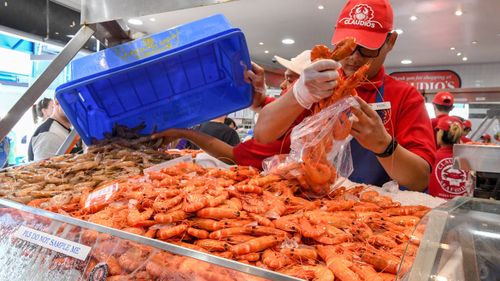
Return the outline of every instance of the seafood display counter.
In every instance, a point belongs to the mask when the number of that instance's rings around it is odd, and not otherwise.
[[[0,199],[0,269],[0,280],[144,280],[300,280],[282,274],[251,266],[164,242],[140,236],[84,221],[34,208],[7,200]]]
[[[192,156],[186,155],[170,161],[144,170],[145,175],[115,181],[107,186],[102,185],[92,191],[35,199],[24,205],[6,200],[0,201],[6,208],[0,208],[0,225],[4,235],[1,244],[4,262],[2,272],[6,277],[17,271],[18,257],[32,269],[41,265],[48,270],[43,277],[51,278],[52,271],[75,274],[70,280],[89,277],[98,264],[105,268],[106,280],[127,280],[140,276],[144,280],[162,280],[172,275],[185,280],[225,280],[263,278],[278,280],[294,280],[283,275],[310,280],[373,280],[366,277],[382,276],[391,281],[410,270],[424,227],[414,231],[415,226],[435,204],[418,200],[402,203],[395,194],[385,195],[362,183],[336,189],[327,197],[313,199],[301,196],[298,183],[273,175],[262,175],[252,168],[239,166],[228,169],[208,168],[184,160]],[[31,272],[23,269],[21,274],[29,280]],[[72,254],[86,253],[78,261]],[[252,275],[241,279],[238,271]],[[64,252],[58,251],[48,246],[63,247]],[[208,263],[199,263],[187,258],[194,258]],[[224,268],[235,270],[234,274]]]
[[[453,146],[454,164],[454,168],[472,172],[472,180],[469,184],[473,185],[474,193],[474,197],[500,199],[500,146],[496,145],[463,144],[462,144],[458,144]]]
[[[415,259],[412,269],[404,280],[410,281],[433,280],[446,280],[489,281],[498,280],[500,273],[500,223],[500,205],[499,201],[467,197],[458,197],[433,210],[419,223],[427,229],[420,243],[419,251]]]

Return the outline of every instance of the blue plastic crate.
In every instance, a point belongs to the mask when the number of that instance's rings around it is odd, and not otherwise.
[[[82,58],[72,62],[72,72],[77,79],[62,85],[56,89],[56,96],[67,116],[86,144],[91,144],[93,139],[100,140],[104,138],[104,133],[111,133],[115,124],[124,125],[132,128],[144,123],[147,127],[140,132],[145,135],[170,128],[186,128],[214,118],[249,106],[252,102],[251,87],[243,79],[244,67],[250,68],[250,58],[244,35],[239,29],[231,27],[222,15],[218,15],[174,28],[158,34],[111,48]],[[163,49],[157,53],[154,48],[147,52],[139,45],[146,43],[166,41],[173,33],[178,40],[175,47]],[[133,59],[129,56],[121,57],[116,55],[135,51],[136,54],[143,54]]]

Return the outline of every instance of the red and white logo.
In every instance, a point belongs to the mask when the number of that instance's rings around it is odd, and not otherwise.
[[[453,158],[445,158],[438,162],[436,168],[435,175],[441,187],[444,192],[453,195],[464,195],[467,191],[467,183],[469,180],[469,174],[465,171],[453,168]]]
[[[382,28],[382,23],[373,20],[374,16],[374,10],[369,5],[365,4],[358,4],[352,8],[349,14],[349,17],[346,17],[339,20],[339,22],[345,25],[356,25],[370,28],[374,29],[378,26],[378,27]]]

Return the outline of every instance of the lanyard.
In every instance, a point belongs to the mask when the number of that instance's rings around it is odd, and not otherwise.
[[[384,94],[385,84],[383,79],[381,85],[378,89],[376,93],[376,103],[380,103],[384,102]],[[377,114],[379,115],[382,120],[384,120],[385,110],[376,110]]]

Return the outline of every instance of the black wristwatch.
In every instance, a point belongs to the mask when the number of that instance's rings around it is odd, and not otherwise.
[[[393,136],[391,140],[391,141],[388,146],[385,150],[384,152],[380,153],[374,153],[376,157],[385,158],[391,156],[394,152],[398,144],[395,138]]]

